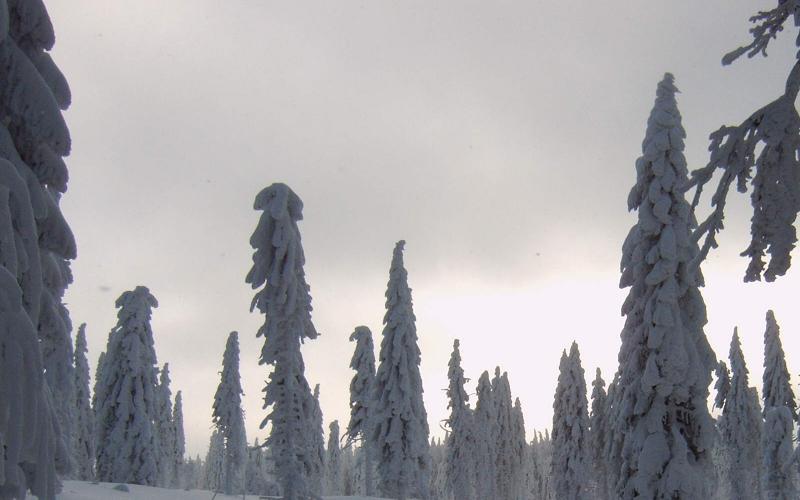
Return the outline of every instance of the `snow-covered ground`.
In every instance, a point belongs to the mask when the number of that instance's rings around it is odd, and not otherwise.
[[[214,493],[204,490],[179,490],[149,487],[136,485],[128,485],[129,492],[118,491],[113,489],[118,484],[110,483],[100,483],[96,484],[76,481],[64,481],[62,493],[57,496],[59,500],[185,500],[210,500]],[[338,497],[323,497],[328,500],[338,500],[342,499],[357,500],[381,500],[374,497]],[[222,494],[217,494],[216,499],[223,500],[242,499],[242,496],[230,496]],[[261,497],[254,495],[247,495],[245,500],[256,500],[274,497]]]

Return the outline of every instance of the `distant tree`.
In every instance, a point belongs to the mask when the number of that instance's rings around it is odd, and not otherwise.
[[[310,483],[313,492],[318,495],[322,495],[323,491],[325,470],[325,443],[323,433],[323,416],[320,403],[320,385],[316,384],[310,401],[311,415],[310,424],[306,434],[309,436],[311,447],[311,467],[309,470]]]
[[[731,387],[730,375],[727,366],[723,361],[719,361],[715,371],[716,377],[715,389],[716,393],[714,407],[720,409],[724,408],[724,405]]]
[[[589,458],[593,475],[593,482],[595,486],[595,494],[596,500],[606,500],[610,499],[607,486],[607,469],[605,456],[607,423],[606,418],[607,396],[605,389],[605,382],[602,377],[600,368],[596,368],[596,378],[592,381],[591,412],[589,416],[589,427],[588,442]]]
[[[711,200],[712,212],[698,227],[694,240],[705,237],[698,261],[704,259],[710,249],[717,246],[716,235],[723,229],[724,211],[731,186],[735,183],[737,191],[744,193],[752,186],[751,202],[753,206],[753,215],[751,219],[751,242],[741,255],[751,259],[744,280],[755,281],[764,277],[769,282],[786,273],[791,263],[791,253],[797,241],[794,224],[800,205],[800,163],[796,154],[800,146],[800,119],[795,104],[800,88],[800,62],[795,60],[786,82],[784,93],[775,100],[756,111],[738,126],[724,126],[710,135],[710,159],[708,165],[692,172],[692,180],[687,189],[696,186],[692,208],[698,205],[704,188],[712,179],[717,170],[723,171]],[[800,3],[796,0],[779,0],[772,10],[761,11],[749,19],[756,25],[749,30],[753,37],[752,42],[725,55],[722,61],[725,66],[746,53],[750,58],[760,53],[766,55],[767,44],[782,31],[787,20],[792,17],[796,26],[800,24]],[[770,256],[768,266],[763,259],[768,252]],[[795,42],[800,48],[800,36]]]
[[[797,420],[797,405],[792,388],[780,337],[780,330],[774,315],[773,311],[769,310],[766,314],[766,329],[764,339],[765,351],[763,381],[764,417],[770,407],[786,406],[792,414],[793,418]]]
[[[474,413],[475,445],[475,482],[476,498],[482,499],[491,498],[497,498],[496,487],[496,437],[498,433],[498,426],[489,373],[485,370],[478,379],[476,407]]]
[[[515,438],[513,434],[512,417],[512,398],[507,373],[501,373],[497,367],[493,381],[492,397],[494,401],[497,423],[495,458],[496,486],[499,498],[508,499],[514,497],[515,487],[515,467],[517,460],[514,447]]]
[[[343,466],[341,449],[339,444],[340,436],[338,420],[330,423],[325,465],[326,477],[325,483],[326,483],[325,489],[326,495],[335,496],[343,495],[343,477],[342,479]]]
[[[364,494],[368,496],[374,496],[373,477],[375,446],[371,429],[372,421],[375,374],[375,366],[374,347],[371,332],[367,326],[357,326],[350,337],[350,341],[356,341],[356,347],[351,360],[350,368],[356,371],[350,384],[350,420],[345,434],[348,447],[360,439],[363,452],[363,464]]]
[[[512,497],[517,499],[525,497],[525,490],[528,461],[528,446],[526,440],[524,417],[520,400],[516,398],[512,409],[511,418],[511,493]]]
[[[313,496],[308,478],[314,473],[312,442],[307,430],[311,427],[312,398],[309,385],[304,374],[304,365],[300,347],[306,339],[315,339],[318,335],[311,320],[311,299],[303,268],[305,261],[297,222],[302,219],[302,201],[287,185],[276,183],[262,190],[255,199],[254,209],[262,211],[258,225],[249,241],[254,250],[253,265],[245,280],[255,289],[264,286],[255,295],[250,308],[265,314],[265,322],[256,335],[265,337],[259,363],[273,366],[265,391],[264,409],[272,409],[262,422],[261,428],[271,423],[270,435],[265,443],[271,449],[276,474],[286,500],[298,500]]]
[[[711,454],[714,438],[713,423],[706,404],[715,358],[703,331],[706,320],[705,306],[700,291],[703,279],[695,264],[699,250],[690,233],[695,224],[693,213],[684,196],[687,172],[683,149],[684,131],[675,98],[676,89],[672,75],[667,74],[658,85],[656,101],[649,118],[641,156],[636,162],[637,180],[628,197],[628,208],[638,211],[638,220],[629,233],[623,246],[621,287],[631,287],[621,310],[626,317],[619,357],[619,388],[611,405],[615,405],[611,464],[620,464],[619,470],[611,472],[617,477],[615,497],[627,500],[631,498],[706,498],[709,494],[712,469]]]
[[[741,348],[738,332],[735,328],[730,348],[730,359],[732,378],[718,426],[721,440],[725,450],[724,455],[725,468],[723,476],[726,485],[729,489],[727,496],[730,500],[740,500],[760,498],[760,490],[759,477],[761,453],[761,432],[762,422],[757,398],[753,398],[749,387],[748,372]]]
[[[173,475],[170,487],[179,489],[184,481],[182,477],[185,466],[185,436],[183,419],[182,400],[182,391],[177,391],[173,408],[173,414],[172,419],[174,440],[173,441],[174,446],[172,455],[174,460]]]
[[[99,374],[103,378],[96,383],[103,389],[98,393],[97,408],[97,477],[99,481],[137,484],[153,486],[158,483],[159,444],[154,423],[156,412],[156,358],[152,330],[150,324],[152,309],[158,305],[155,298],[145,286],[137,286],[134,290],[125,292],[116,300],[118,323],[110,332],[106,352]]]
[[[553,454],[551,470],[557,500],[579,500],[591,498],[591,493],[587,487],[590,483],[589,458],[589,428],[588,405],[586,394],[586,384],[577,344],[573,341],[569,355],[563,351],[559,368],[559,374],[553,407]]]
[[[378,471],[380,479],[380,490],[386,495],[402,500],[414,496],[425,498],[428,494],[430,462],[427,415],[422,398],[423,390],[419,369],[420,357],[411,294],[403,261],[404,241],[398,241],[394,250],[386,296],[386,313],[384,317],[384,327],[374,391],[375,397],[375,417],[374,438],[378,451]]]
[[[238,334],[234,331],[229,334],[227,341],[222,363],[221,379],[214,397],[212,408],[212,421],[223,438],[223,455],[224,481],[220,486],[221,491],[227,495],[234,495],[243,493],[245,477],[244,477],[247,458],[247,443],[244,422],[244,415],[241,404],[242,391],[239,368],[239,351]]]
[[[454,498],[469,500],[475,499],[473,482],[475,474],[475,431],[473,427],[473,415],[468,403],[469,397],[464,387],[467,381],[461,366],[461,357],[459,347],[459,340],[455,339],[453,349],[448,366],[448,373],[449,385],[447,391],[449,415],[445,425],[449,431],[445,442],[446,450],[446,468],[448,489]]]
[[[94,458],[95,454],[94,437],[94,419],[90,404],[89,367],[86,355],[88,351],[85,332],[86,323],[80,325],[76,339],[76,345],[74,351],[74,357],[75,417],[75,431],[72,444],[74,463],[73,474],[76,479],[83,481],[88,481],[94,479]]]
[[[224,436],[216,429],[214,429],[210,438],[209,446],[204,464],[204,471],[203,488],[215,492],[220,492],[225,481],[224,460]]]
[[[793,447],[792,439],[793,433],[793,423],[791,411],[786,406],[770,407],[766,414],[765,432],[763,434],[763,442],[764,456],[763,460],[764,476],[764,483],[763,487],[766,500],[790,500],[799,498],[794,479],[794,471],[792,467]]]
[[[167,362],[160,371],[159,382],[156,388],[156,397],[154,423],[156,438],[158,445],[158,486],[170,487],[174,473],[175,459],[174,455],[175,447],[174,424],[172,420],[173,414],[169,372],[169,366]]]

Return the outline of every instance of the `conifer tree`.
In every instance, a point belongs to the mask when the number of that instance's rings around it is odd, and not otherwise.
[[[273,366],[265,391],[264,409],[271,409],[260,426],[272,425],[270,435],[265,443],[271,450],[277,477],[281,485],[283,496],[288,500],[300,500],[312,496],[308,473],[314,469],[312,442],[307,430],[311,427],[312,396],[305,374],[300,346],[307,339],[315,339],[318,335],[311,320],[311,299],[303,268],[305,261],[297,222],[302,219],[302,201],[287,185],[276,183],[262,190],[255,199],[254,209],[262,211],[258,225],[249,242],[254,249],[253,265],[245,280],[255,289],[261,288],[252,300],[251,309],[257,309],[265,315],[265,322],[256,335],[265,337],[259,363]]]
[[[453,346],[453,351],[448,366],[448,372],[449,386],[447,390],[449,415],[446,426],[449,431],[446,440],[446,450],[447,480],[448,488],[454,498],[470,500],[475,499],[473,480],[475,475],[474,452],[474,438],[473,419],[472,412],[468,405],[469,397],[464,387],[467,380],[461,367],[461,357],[459,349],[459,340],[455,339]]]
[[[780,337],[780,330],[772,310],[766,312],[766,329],[764,339],[765,351],[763,381],[764,414],[765,418],[767,410],[772,407],[785,406],[790,410],[794,419],[797,420],[797,405],[792,388]]]
[[[511,498],[524,498],[526,489],[528,460],[528,446],[526,441],[524,417],[520,400],[516,398],[512,409],[511,420],[511,485]]]
[[[588,433],[589,421],[585,379],[577,344],[573,342],[568,356],[565,350],[560,360],[558,383],[555,394],[552,438],[553,442],[553,454],[551,469],[556,497],[560,500],[580,500],[590,498],[590,490],[586,487],[590,484],[589,464]]]
[[[496,467],[495,463],[496,451],[497,420],[491,385],[488,372],[484,371],[479,378],[477,388],[477,400],[474,415],[475,443],[475,494],[477,499],[497,498],[496,487]]]
[[[169,371],[169,366],[166,362],[160,372],[158,385],[156,389],[156,400],[154,424],[158,446],[158,485],[165,487],[170,486],[174,472],[174,464],[175,460],[174,453],[175,446],[174,437],[174,425],[172,421],[172,406]]]
[[[699,251],[691,233],[695,220],[690,206],[684,198],[687,170],[683,152],[684,131],[675,98],[676,89],[673,76],[667,73],[658,86],[656,101],[649,118],[641,156],[636,162],[637,181],[628,198],[629,209],[638,211],[638,220],[629,233],[623,246],[621,287],[631,287],[621,310],[627,318],[621,336],[619,393],[615,397],[614,424],[611,463],[619,463],[615,498],[703,498],[708,497],[711,472],[711,449],[714,440],[713,425],[706,402],[715,358],[703,331],[706,320],[705,306],[699,288],[704,283],[695,262]]]
[[[220,491],[225,481],[224,460],[224,437],[219,430],[214,429],[211,436],[204,467],[204,471],[203,488],[216,493]]]
[[[607,423],[606,418],[607,396],[605,389],[605,382],[602,378],[600,368],[597,368],[595,378],[592,384],[591,405],[591,412],[589,418],[589,430],[588,439],[589,457],[594,477],[595,493],[596,500],[609,500],[607,486],[607,470],[605,456]]]
[[[67,168],[62,158],[70,153],[71,139],[61,111],[70,106],[70,91],[66,80],[48,53],[55,43],[54,29],[43,2],[3,2],[0,6],[0,57],[3,62],[3,83],[0,87],[0,113],[4,117],[0,129],[0,306],[0,407],[4,408],[0,422],[0,498],[23,497],[27,490],[44,500],[53,499],[59,486],[55,471],[66,473],[69,466],[68,449],[74,424],[73,407],[72,342],[64,322],[69,316],[60,298],[70,281],[67,260],[76,258],[75,240],[58,206],[58,199],[67,187]],[[51,391],[58,391],[59,398],[54,398]]]
[[[375,386],[375,425],[373,430],[378,451],[378,470],[380,481],[380,489],[384,494],[402,500],[414,496],[426,498],[429,482],[430,462],[427,415],[422,399],[423,389],[419,370],[420,358],[411,294],[407,281],[407,273],[403,264],[403,253],[404,241],[398,241],[394,250],[386,296],[386,313],[383,321],[384,327]]]
[[[183,420],[182,397],[182,393],[179,389],[176,394],[172,417],[174,442],[173,456],[174,460],[173,475],[171,482],[171,488],[181,488],[183,481],[185,448],[185,436]]]
[[[363,452],[363,465],[364,493],[368,496],[373,496],[375,492],[373,485],[373,457],[375,450],[371,428],[373,411],[372,406],[374,394],[373,388],[375,379],[375,365],[374,348],[371,331],[365,326],[357,326],[350,337],[350,341],[356,341],[356,347],[349,367],[356,371],[350,384],[350,420],[346,432],[347,446],[360,439]]]
[[[89,372],[89,367],[86,355],[88,351],[85,332],[86,324],[82,323],[79,328],[76,338],[76,345],[74,351],[74,372],[76,431],[73,437],[73,450],[74,463],[73,474],[76,479],[83,481],[93,480],[93,465],[95,453],[94,438],[94,417],[90,405]]]
[[[715,373],[716,377],[715,388],[716,393],[714,406],[719,409],[724,408],[724,405],[731,387],[730,375],[727,366],[724,361],[719,361]]]
[[[330,423],[329,430],[328,443],[326,452],[325,469],[326,473],[325,490],[326,494],[332,496],[336,496],[344,494],[343,489],[343,480],[342,476],[343,468],[341,449],[339,443],[339,425],[337,420]]]
[[[325,468],[325,443],[322,430],[323,424],[323,416],[320,403],[320,385],[316,383],[310,402],[311,413],[310,426],[307,432],[311,443],[311,466],[309,473],[312,491],[318,495],[322,495],[324,482]]]
[[[762,422],[757,398],[753,399],[749,384],[748,372],[741,348],[738,332],[735,328],[729,355],[732,374],[730,385],[719,422],[720,439],[724,447],[724,461],[725,465],[722,475],[728,490],[727,497],[732,500],[740,500],[760,498],[760,483],[759,476],[761,455],[761,432]]]
[[[102,386],[97,402],[97,424],[98,428],[96,474],[99,481],[137,484],[153,486],[158,482],[159,443],[154,424],[156,412],[156,392],[157,362],[150,322],[152,311],[158,304],[155,298],[145,286],[137,286],[134,290],[125,292],[116,300],[118,323],[110,332],[105,356],[99,373],[102,378],[97,384]]]
[[[763,489],[766,500],[790,500],[799,498],[794,479],[794,471],[792,466],[793,450],[793,423],[791,411],[785,406],[769,407],[766,413],[765,431],[763,435],[763,448],[764,452],[763,463],[764,474]]]
[[[492,394],[495,408],[497,424],[495,466],[496,476],[496,487],[499,498],[510,499],[514,493],[514,481],[515,477],[514,470],[514,459],[512,419],[512,402],[507,373],[500,374],[499,368],[497,368],[493,384]]]
[[[242,391],[239,369],[239,353],[238,334],[234,331],[229,334],[227,341],[222,363],[221,379],[214,398],[212,416],[212,421],[223,438],[223,455],[224,481],[220,486],[221,491],[227,495],[243,494],[244,478],[247,456],[247,444],[244,423],[244,416],[241,404]]]

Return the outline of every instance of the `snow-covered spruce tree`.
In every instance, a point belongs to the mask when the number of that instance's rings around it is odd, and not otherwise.
[[[316,383],[310,402],[310,411],[311,413],[310,426],[307,431],[310,438],[312,452],[311,457],[312,466],[309,472],[310,482],[313,494],[322,495],[323,491],[325,470],[325,443],[323,433],[323,416],[320,403],[320,385]]]
[[[555,394],[552,438],[553,442],[553,455],[551,465],[551,474],[554,482],[556,498],[560,500],[578,500],[591,498],[590,484],[591,478],[589,467],[589,428],[588,405],[586,394],[586,384],[577,344],[573,341],[569,355],[563,351],[560,363],[558,382]]]
[[[342,477],[343,467],[341,449],[339,443],[340,434],[338,421],[334,420],[329,426],[328,444],[327,445],[325,465],[325,491],[327,495],[334,496],[343,495],[343,481]]]
[[[166,362],[160,372],[158,385],[156,389],[156,401],[154,423],[158,447],[158,486],[169,487],[174,473],[174,464],[175,460],[174,453],[175,446],[174,437],[174,426],[172,420],[173,414],[169,372],[169,366]]]
[[[364,492],[366,496],[374,496],[373,477],[374,462],[373,457],[375,450],[375,446],[372,440],[374,436],[370,429],[372,418],[372,405],[374,394],[373,388],[375,377],[375,358],[372,334],[367,326],[357,326],[350,337],[350,341],[356,341],[356,347],[350,363],[350,368],[356,371],[350,384],[350,418],[346,432],[347,443],[348,447],[360,439],[363,452],[363,466]]]
[[[467,380],[461,367],[461,357],[459,349],[459,340],[455,339],[453,346],[453,350],[448,366],[448,375],[449,385],[447,390],[449,417],[445,424],[449,432],[446,439],[446,462],[447,482],[448,488],[454,498],[466,500],[475,499],[473,482],[475,473],[474,454],[474,442],[473,415],[468,403],[469,397],[464,387]]]
[[[596,368],[596,378],[592,381],[591,412],[589,416],[589,431],[588,438],[589,458],[593,474],[594,496],[595,500],[609,500],[607,485],[607,470],[605,457],[606,441],[606,429],[607,425],[606,418],[607,395],[605,389],[605,382],[602,377],[600,368]]]
[[[764,416],[770,407],[786,406],[790,410],[794,420],[798,418],[796,401],[792,388],[780,337],[780,330],[772,310],[766,312],[766,328],[764,338],[765,353],[762,392],[764,400]]]
[[[495,439],[498,433],[498,425],[495,410],[495,406],[488,372],[484,371],[479,378],[477,388],[477,399],[474,414],[475,444],[475,495],[477,499],[497,498],[496,489],[496,467],[495,463],[496,451],[496,443]]]
[[[496,475],[496,486],[498,498],[509,499],[513,497],[515,489],[515,471],[514,442],[512,424],[512,403],[510,387],[506,371],[501,376],[497,368],[492,393],[495,406],[497,425],[495,465]]]
[[[791,411],[786,406],[770,407],[766,414],[766,421],[763,436],[763,445],[764,455],[763,459],[764,479],[763,483],[764,499],[769,500],[789,500],[798,498],[798,492],[794,483],[794,470],[792,466],[793,448],[792,438],[793,434],[793,423]]]
[[[224,449],[223,454],[224,481],[220,486],[220,490],[227,495],[235,495],[243,493],[244,483],[244,478],[247,456],[247,443],[244,422],[244,416],[241,404],[242,391],[239,369],[239,350],[238,335],[235,331],[230,333],[227,340],[222,363],[221,379],[214,397],[212,416],[212,421],[223,438]]]
[[[723,454],[725,467],[722,473],[723,486],[728,490],[726,497],[732,500],[742,500],[760,498],[759,474],[761,457],[761,414],[757,399],[753,400],[749,386],[748,372],[743,355],[737,330],[735,328],[730,348],[730,362],[732,374],[730,385],[719,422],[720,441],[724,448]]]
[[[94,479],[94,458],[95,454],[94,437],[94,418],[90,404],[89,367],[86,355],[88,351],[85,332],[86,324],[84,323],[79,326],[74,352],[75,422],[75,431],[72,444],[74,462],[72,473],[75,478],[82,481],[88,481]]]
[[[214,429],[210,438],[209,446],[204,464],[204,471],[203,488],[210,491],[219,492],[225,480],[224,475],[224,437],[219,430]]]
[[[378,459],[379,489],[384,495],[403,500],[410,497],[426,498],[429,483],[430,462],[427,415],[422,398],[423,390],[419,367],[421,359],[419,350],[410,289],[407,282],[407,273],[403,264],[403,250],[405,242],[401,240],[395,245],[386,295],[386,313],[383,320],[384,326],[374,390],[375,412],[374,433]]]
[[[173,425],[173,451],[172,456],[174,460],[173,467],[173,475],[170,484],[170,488],[181,488],[184,482],[183,478],[184,468],[185,444],[185,434],[183,420],[182,397],[182,393],[179,389],[176,394],[173,409],[172,423]]]
[[[716,379],[714,388],[716,393],[715,397],[714,408],[723,409],[731,386],[730,375],[728,368],[724,361],[719,361],[715,371]]]
[[[99,481],[136,484],[152,486],[157,485],[158,477],[159,443],[154,423],[156,412],[157,361],[154,347],[153,334],[150,324],[152,309],[158,305],[156,299],[145,286],[137,286],[134,290],[125,292],[117,299],[118,317],[117,325],[110,331],[106,352],[99,374],[103,379],[96,382],[102,388],[97,399],[97,449],[96,476]]]
[[[511,420],[511,455],[512,487],[511,489],[512,499],[516,499],[525,498],[528,460],[528,446],[526,441],[524,417],[519,398],[516,398],[512,409]]]
[[[676,89],[672,75],[667,74],[658,85],[656,101],[649,118],[641,156],[636,162],[637,180],[628,197],[629,209],[638,211],[638,220],[629,233],[623,246],[621,287],[631,287],[621,311],[626,317],[620,353],[618,409],[614,411],[615,432],[612,436],[613,462],[620,463],[615,496],[624,499],[636,497],[693,499],[708,497],[711,473],[710,455],[714,437],[713,424],[706,404],[715,358],[702,329],[706,321],[705,306],[699,289],[703,277],[693,263],[699,252],[690,232],[695,223],[691,208],[684,198],[687,171],[683,151],[684,131],[675,98]]]
[[[67,315],[58,293],[53,295],[54,285],[59,284],[61,294],[72,277],[48,266],[52,256],[63,262],[76,256],[74,238],[58,207],[57,198],[67,187],[67,170],[62,158],[70,153],[70,136],[61,113],[70,103],[70,92],[65,79],[47,52],[54,45],[54,29],[42,2],[2,2],[0,16],[4,21],[0,27],[0,56],[3,62],[0,109],[3,119],[0,131],[0,263],[2,278],[0,321],[0,404],[4,409],[0,422],[0,445],[5,450],[0,459],[0,498],[21,497],[26,489],[43,499],[53,498],[57,489],[56,467],[65,473],[69,463],[67,450],[73,422],[58,422],[69,409],[62,404],[72,404],[71,343],[68,330],[50,331],[52,306],[56,304],[57,313]],[[62,368],[67,377],[56,381],[56,390],[65,391],[54,401],[48,384]]]
[[[311,298],[303,269],[305,261],[297,222],[302,219],[302,201],[287,185],[276,183],[264,189],[255,198],[254,209],[262,211],[258,225],[249,242],[254,249],[253,266],[245,280],[255,289],[261,288],[252,300],[251,309],[257,309],[265,315],[265,322],[256,335],[265,337],[259,363],[271,365],[272,369],[265,390],[264,409],[271,409],[261,424],[261,428],[271,423],[271,432],[265,443],[271,450],[277,477],[286,500],[298,500],[312,497],[310,476],[320,472],[314,470],[312,439],[308,431],[312,425],[312,398],[310,388],[304,374],[304,365],[300,348],[304,339],[315,339],[318,335],[311,320]]]
[[[710,135],[710,159],[707,166],[692,172],[692,184],[687,187],[697,186],[692,207],[697,206],[704,188],[712,179],[717,169],[723,170],[711,200],[712,213],[699,225],[695,239],[705,238],[699,261],[713,248],[717,246],[716,234],[722,230],[727,196],[734,182],[738,191],[744,193],[752,186],[751,202],[753,206],[753,215],[751,219],[751,243],[742,254],[750,259],[744,281],[760,280],[762,276],[769,282],[785,274],[791,263],[791,253],[797,241],[795,221],[800,205],[800,163],[796,154],[800,147],[800,119],[795,104],[800,88],[800,60],[796,59],[788,76],[783,94],[751,115],[738,126],[724,126]],[[749,30],[753,37],[752,42],[725,55],[722,61],[725,66],[745,54],[751,57],[761,53],[766,56],[767,45],[781,31],[789,17],[793,18],[795,26],[800,25],[800,2],[796,0],[779,0],[773,9],[761,11],[749,19],[756,25]],[[768,266],[764,261],[767,252],[770,256]],[[800,48],[800,36],[795,43]]]

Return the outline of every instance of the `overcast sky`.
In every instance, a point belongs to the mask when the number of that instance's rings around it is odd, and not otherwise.
[[[69,189],[62,206],[79,243],[74,282],[66,297],[75,325],[86,321],[92,367],[116,321],[115,298],[139,284],[148,286],[161,304],[152,317],[159,362],[170,362],[174,392],[183,389],[189,453],[205,453],[211,428],[210,412],[227,333],[239,330],[248,440],[263,439],[261,397],[267,370],[256,363],[261,343],[254,335],[264,317],[248,313],[252,292],[243,280],[251,264],[249,237],[259,217],[251,205],[257,191],[276,181],[288,183],[305,202],[302,233],[319,339],[304,346],[308,381],[320,384],[325,426],[334,418],[347,425],[352,329],[361,323],[371,327],[378,345],[393,243],[404,238],[420,342],[425,401],[433,434],[443,436],[447,363],[454,338],[460,338],[464,367],[474,386],[481,372],[499,365],[509,373],[512,392],[522,400],[528,431],[549,427],[560,352],[577,339],[589,381],[599,366],[608,381],[615,371],[624,294],[618,289],[620,246],[635,218],[625,207],[657,83],[668,70],[676,76],[691,169],[706,165],[708,134],[723,124],[737,123],[780,94],[794,56],[793,27],[776,42],[767,59],[743,60],[723,69],[720,56],[748,40],[748,18],[763,2],[721,0],[656,2],[356,1],[48,0],[58,39],[53,54],[72,86],[73,104],[66,116],[73,138]],[[760,387],[765,309],[775,308],[793,376],[800,370],[800,316],[796,302],[800,269],[772,285],[742,285],[749,216],[746,195],[730,201],[727,228],[704,270],[710,321],[706,331],[718,356],[726,359],[733,326],[739,325],[752,379]]]

